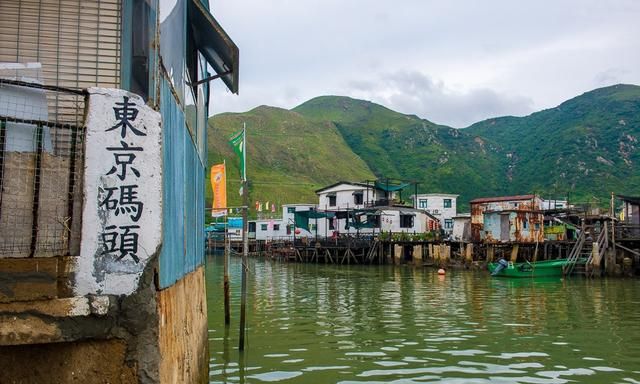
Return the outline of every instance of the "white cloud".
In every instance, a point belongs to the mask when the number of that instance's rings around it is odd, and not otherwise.
[[[435,81],[429,77],[419,72],[396,72],[381,76],[381,80],[376,82],[356,81],[354,85],[348,86],[345,92],[351,89],[350,96],[375,101],[400,112],[417,115],[428,119],[434,122],[459,127],[465,127],[473,123],[491,116],[512,115],[524,115],[532,112],[533,101],[526,97],[502,94],[486,88],[479,88],[466,91],[458,91],[450,89],[441,81]]]
[[[213,2],[213,13],[241,49],[240,96],[227,94],[218,83],[213,96],[213,112],[244,111],[262,104],[290,108],[316,96],[336,94],[367,98],[406,113],[416,114],[439,123],[460,126],[482,119],[505,114],[518,115],[553,106],[593,88],[619,82],[640,84],[640,2],[633,0],[583,0],[515,2],[511,0],[472,1],[402,0],[392,3],[379,0],[221,0]]]

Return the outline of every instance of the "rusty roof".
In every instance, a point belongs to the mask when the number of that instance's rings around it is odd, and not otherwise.
[[[518,195],[510,196],[494,197],[480,198],[474,199],[470,201],[471,204],[476,203],[496,202],[505,201],[533,200],[536,196],[537,195],[530,194],[528,195]]]

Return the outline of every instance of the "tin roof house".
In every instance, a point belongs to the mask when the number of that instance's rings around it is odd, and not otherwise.
[[[51,382],[63,382],[74,374],[89,381],[183,383],[200,382],[208,378],[206,302],[204,280],[204,185],[207,162],[207,120],[211,80],[220,79],[233,94],[238,92],[239,50],[210,12],[208,0],[95,0],[49,2],[42,0],[0,1],[0,251],[0,274],[9,278],[0,282],[0,361],[12,361],[0,370],[0,382],[11,382],[17,377],[26,382],[39,382],[38,377],[48,377]],[[65,359],[82,355],[83,364],[72,369]],[[16,345],[29,353],[10,353]]]
[[[318,211],[331,216],[317,221],[317,232],[319,236],[329,237],[335,234],[362,234],[366,235],[384,232],[424,233],[438,229],[439,219],[423,210],[404,205],[401,197],[403,189],[409,187],[410,183],[392,183],[384,179],[373,182],[367,182],[363,183],[342,181],[320,189],[316,191],[319,200]]]
[[[473,242],[498,242],[507,243],[511,242],[526,243],[542,242],[544,238],[544,215],[541,209],[541,199],[535,195],[517,195],[500,197],[478,198],[470,201],[471,213],[471,236]]]

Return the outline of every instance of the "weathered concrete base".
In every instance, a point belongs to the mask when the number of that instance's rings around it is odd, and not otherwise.
[[[396,244],[394,244],[394,251],[393,256],[394,264],[400,265],[399,264],[401,263],[403,254],[403,249],[402,245]]]
[[[135,368],[125,363],[126,345],[124,341],[116,339],[111,340],[95,340],[78,342],[11,346],[0,347],[0,383],[7,384],[29,384],[36,383],[43,384],[74,383],[91,384],[106,383],[117,384],[134,383],[138,381],[135,372]]]
[[[418,266],[422,266],[423,264],[423,246],[421,245],[414,245],[413,248],[413,259],[414,265]]]
[[[160,364],[160,382],[168,384],[175,383],[208,383],[208,332],[204,265],[184,277],[174,285],[159,292],[157,298],[160,319],[159,338],[161,359]]]

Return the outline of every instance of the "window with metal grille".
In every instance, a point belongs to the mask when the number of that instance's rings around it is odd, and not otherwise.
[[[401,214],[400,217],[400,228],[412,228],[414,224],[414,216],[412,215],[405,215]]]
[[[12,0],[0,2],[0,187],[0,255],[14,257],[72,255],[79,254],[81,215],[85,96],[81,89],[93,86],[120,88],[121,0]]]

